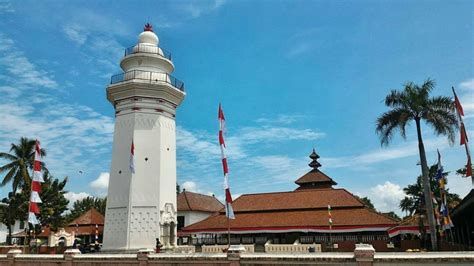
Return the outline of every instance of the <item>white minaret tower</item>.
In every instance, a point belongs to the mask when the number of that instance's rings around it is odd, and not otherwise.
[[[165,248],[171,248],[176,245],[176,207],[176,135],[175,116],[177,107],[185,97],[184,84],[170,75],[174,68],[170,54],[158,47],[159,40],[151,25],[147,24],[138,39],[138,44],[126,50],[120,65],[124,73],[112,76],[110,84],[107,88],[107,98],[115,108],[116,117],[110,176],[108,191],[103,244],[103,249],[111,251],[136,250],[146,248],[155,248],[157,238]],[[133,168],[130,167],[132,142],[134,147]]]

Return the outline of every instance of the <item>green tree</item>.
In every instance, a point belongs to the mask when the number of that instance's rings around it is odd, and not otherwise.
[[[389,212],[383,213],[383,214],[392,218],[398,221],[402,220],[401,219],[395,212],[391,211]]]
[[[446,135],[452,144],[455,138],[454,132],[458,127],[454,104],[451,98],[442,96],[430,97],[430,93],[435,86],[435,82],[428,78],[421,86],[417,85],[412,82],[407,83],[404,87],[402,91],[393,90],[385,97],[385,105],[391,109],[378,118],[376,124],[376,130],[380,137],[381,145],[388,145],[392,139],[394,132],[398,130],[403,138],[406,138],[406,126],[414,121],[416,125],[418,144],[421,166],[424,196],[427,209],[432,210],[431,192],[429,181],[428,167],[425,150],[422,137],[421,125],[422,121],[429,125],[434,129],[434,133],[438,135]],[[427,215],[430,227],[432,248],[437,251],[436,226],[433,212],[428,210]]]
[[[68,178],[66,177],[61,181],[47,174],[44,175],[45,182],[42,185],[42,190],[40,194],[40,199],[41,197],[43,203],[39,204],[40,208],[40,212],[39,219],[42,225],[48,225],[54,232],[60,227],[64,226],[66,222],[66,219],[63,214],[68,208],[69,200],[66,199],[64,195],[67,191],[63,190],[66,185]]]
[[[467,166],[464,166],[466,167],[457,170],[456,173],[458,175],[462,175],[460,176],[466,177],[467,170]],[[474,171],[474,165],[471,167],[473,167],[472,170],[473,173]]]
[[[366,206],[367,207],[370,209],[374,210],[374,211],[376,210],[375,207],[371,201],[368,197],[361,197],[363,198],[356,196],[359,200],[363,202]]]
[[[12,143],[9,153],[0,152],[0,159],[3,159],[7,161],[7,163],[0,167],[0,174],[5,173],[2,181],[0,184],[3,187],[11,182],[13,191],[14,192],[24,184],[29,184],[31,180],[29,172],[32,170],[34,161],[34,154],[35,140],[22,137],[20,140],[19,144]],[[46,153],[45,150],[41,148],[41,155],[45,157]],[[48,172],[44,165],[42,162],[43,171]]]
[[[69,222],[77,218],[92,208],[95,208],[100,214],[105,215],[106,204],[107,198],[93,197],[90,196],[83,199],[77,201],[73,203],[73,206],[70,213],[67,218]]]
[[[11,245],[12,228],[17,220],[26,221],[27,217],[26,216],[26,212],[28,204],[29,195],[26,190],[21,190],[17,192],[9,192],[7,197],[2,199],[1,201],[4,205],[0,206],[1,209],[0,222],[6,225],[8,230],[7,243],[9,245]]]
[[[407,196],[403,199],[401,201],[399,206],[402,211],[409,213],[409,216],[411,216],[415,213],[419,213],[424,212],[424,194],[422,184],[422,176],[417,176],[417,183],[407,185],[403,190]],[[429,170],[429,174],[430,186],[436,197],[439,197],[440,191],[439,183],[434,180],[437,170],[437,165],[432,165]],[[448,206],[448,209],[452,209],[461,201],[460,196],[454,193],[450,193],[448,188],[445,188],[446,194],[446,198]],[[446,172],[442,174],[447,177],[448,173]],[[438,202],[440,201],[440,198],[437,198]]]

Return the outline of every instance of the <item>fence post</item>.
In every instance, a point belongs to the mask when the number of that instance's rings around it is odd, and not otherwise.
[[[20,249],[13,249],[9,250],[7,254],[8,264],[9,266],[13,266],[14,264],[15,258],[18,254],[22,254],[22,250]]]
[[[142,249],[137,252],[137,258],[139,266],[144,266],[148,265],[148,257],[151,253],[152,254],[156,252],[152,249]]]
[[[373,264],[374,257],[375,253],[375,250],[372,245],[368,244],[356,244],[356,247],[354,251],[354,257],[356,261],[358,266],[372,266]]]
[[[80,254],[81,254],[80,250],[78,249],[67,249],[64,253],[64,261],[63,265],[66,266],[72,266],[74,265],[73,262],[75,255]]]
[[[230,246],[227,251],[227,258],[229,262],[229,266],[239,266],[240,264],[240,257],[241,253],[245,253],[246,251],[244,246],[240,245],[230,245]]]

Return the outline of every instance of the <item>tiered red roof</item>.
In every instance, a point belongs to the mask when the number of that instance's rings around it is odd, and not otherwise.
[[[230,221],[230,233],[259,233],[282,232],[329,232],[328,215],[328,204],[332,209],[331,213],[333,223],[331,232],[352,232],[375,231],[384,231],[399,224],[396,220],[369,209],[356,197],[346,190],[332,188],[336,183],[328,176],[323,173],[317,168],[321,166],[317,160],[319,156],[313,151],[310,157],[313,161],[309,164],[313,169],[295,182],[301,186],[294,191],[286,192],[251,194],[242,195],[232,203],[236,218]],[[182,233],[227,233],[227,219],[222,208],[219,213],[202,221],[188,226],[182,229]]]
[[[395,220],[366,208],[355,196],[343,189],[317,189],[315,190],[300,190],[291,192],[271,193],[243,195],[234,201],[233,206],[236,217],[236,220],[230,220],[231,233],[279,232],[289,232],[293,231],[308,232],[329,232],[327,206],[331,204],[333,224],[332,232],[383,231],[398,224]],[[223,233],[227,231],[227,220],[223,210],[219,213],[195,224],[183,228],[183,232],[192,233]]]

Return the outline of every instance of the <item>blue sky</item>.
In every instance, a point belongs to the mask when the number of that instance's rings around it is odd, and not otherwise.
[[[438,82],[433,95],[451,95],[450,88],[455,86],[467,113],[465,121],[472,137],[474,128],[473,5],[471,1],[295,1],[78,1],[2,1],[0,8],[0,150],[5,151],[22,136],[40,139],[48,153],[45,160],[55,177],[69,176],[68,197],[73,200],[88,195],[105,195],[110,164],[114,117],[113,108],[105,97],[105,88],[113,74],[120,73],[119,62],[125,48],[134,45],[145,23],[151,22],[160,39],[160,45],[172,53],[176,69],[173,75],[186,83],[187,95],[177,114],[178,182],[189,190],[222,196],[222,177],[217,137],[217,105],[222,102],[227,120],[227,140],[232,194],[236,196],[246,193],[292,190],[297,186],[292,182],[308,171],[308,156],[314,146],[321,157],[322,170],[351,192],[370,198],[381,211],[397,210],[398,201],[403,197],[402,188],[413,181],[420,172],[414,127],[409,127],[407,141],[397,136],[389,147],[383,149],[375,132],[375,119],[387,110],[382,101],[391,89],[400,89],[407,80],[421,83],[429,76]],[[446,139],[434,136],[426,125],[423,129],[429,162],[435,163],[437,147],[441,150],[445,169],[453,171],[465,165],[465,152],[459,145],[449,146]],[[451,174],[448,187],[463,197],[471,187],[471,181]],[[5,195],[11,188],[3,187],[0,195]]]

